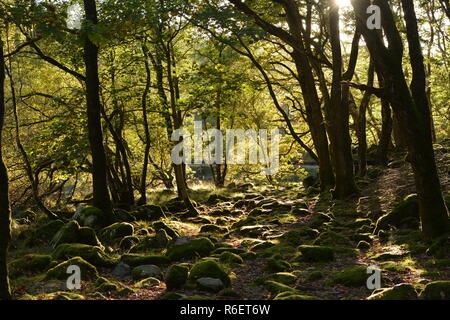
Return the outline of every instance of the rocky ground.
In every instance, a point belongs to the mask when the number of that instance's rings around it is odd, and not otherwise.
[[[409,165],[401,160],[392,163],[389,169],[370,168],[368,178],[359,180],[360,196],[346,201],[333,201],[328,194],[318,195],[315,186],[302,187],[288,184],[275,186],[247,184],[232,184],[221,190],[198,189],[191,191],[200,214],[195,217],[184,210],[184,205],[170,194],[159,194],[158,204],[115,211],[116,223],[106,228],[98,228],[102,223],[102,213],[91,207],[80,208],[72,219],[50,221],[29,211],[15,215],[13,241],[10,252],[10,271],[15,299],[291,299],[450,299],[450,241],[448,236],[430,243],[423,240],[419,230],[418,209]],[[450,206],[449,183],[450,154],[446,148],[438,148],[437,153],[448,206]],[[69,291],[66,286],[67,268],[73,264],[81,268],[81,289]],[[381,270],[381,290],[368,289],[366,283],[369,276],[366,269],[373,265]]]

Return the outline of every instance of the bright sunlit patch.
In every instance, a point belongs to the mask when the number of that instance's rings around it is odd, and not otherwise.
[[[342,8],[351,6],[350,0],[335,0],[337,5]]]

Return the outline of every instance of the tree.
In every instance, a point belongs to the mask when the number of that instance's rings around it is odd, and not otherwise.
[[[7,261],[7,253],[11,236],[11,215],[9,199],[9,186],[7,169],[3,160],[3,141],[2,136],[4,124],[5,116],[5,63],[3,47],[3,41],[0,36],[0,300],[11,299],[11,294],[9,285]]]
[[[97,45],[92,42],[87,34],[84,43],[84,60],[86,68],[86,93],[88,126],[88,133],[92,158],[93,197],[93,202],[94,206],[102,210],[110,220],[112,216],[112,206],[108,189],[107,172],[107,164],[105,152],[103,145],[103,137],[101,121],[101,112],[102,108],[100,100],[100,89],[98,69],[98,53],[99,49]],[[97,14],[97,9],[95,0],[84,0],[84,5],[86,20],[89,25],[96,25],[98,21]]]
[[[403,42],[395,22],[389,3],[385,0],[374,1],[381,9],[383,20],[383,27],[389,47],[386,47],[377,30],[369,30],[366,25],[367,14],[366,9],[370,5],[369,1],[352,0],[357,20],[377,69],[382,73],[385,84],[387,96],[391,103],[398,120],[401,130],[405,133],[409,153],[415,179],[415,183],[419,201],[419,208],[423,233],[426,238],[436,238],[450,231],[450,224],[447,209],[444,202],[437,170],[432,142],[430,111],[425,89],[426,81],[425,70],[420,42],[414,5],[412,0],[402,0],[404,18],[406,25],[410,62],[413,73],[411,87],[408,86],[402,65],[403,51]]]

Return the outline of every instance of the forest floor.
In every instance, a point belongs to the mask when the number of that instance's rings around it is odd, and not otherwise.
[[[336,202],[327,194],[318,195],[314,186],[306,189],[297,184],[269,185],[248,183],[229,186],[223,189],[196,188],[191,192],[200,214],[194,217],[183,210],[183,204],[166,192],[154,195],[164,215],[154,206],[135,208],[127,212],[121,211],[129,222],[119,222],[112,227],[95,231],[99,239],[96,251],[91,248],[92,240],[73,234],[81,230],[77,224],[49,222],[39,215],[20,219],[14,223],[13,241],[9,259],[14,297],[20,299],[269,299],[377,299],[411,299],[436,298],[436,285],[438,297],[450,299],[450,282],[438,282],[450,280],[450,248],[448,236],[432,243],[423,240],[419,229],[417,203],[414,198],[403,199],[414,192],[414,183],[410,165],[399,159],[385,169],[370,167],[368,178],[357,180],[361,192],[356,198]],[[66,267],[75,260],[64,261],[79,255],[83,260],[81,289],[69,291],[66,287]],[[436,150],[442,185],[448,204],[450,185],[450,155],[448,148],[441,147]],[[381,291],[367,288],[368,266],[374,266],[381,271],[381,287],[397,289]],[[72,239],[86,246],[67,245]],[[88,276],[89,267],[96,269],[94,276]],[[389,220],[378,220],[389,212]],[[208,260],[210,265],[200,265]]]

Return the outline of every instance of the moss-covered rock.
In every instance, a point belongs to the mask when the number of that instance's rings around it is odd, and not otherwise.
[[[200,233],[225,233],[227,232],[227,228],[219,226],[212,224],[205,224],[207,225],[203,225],[200,229]]]
[[[158,266],[154,265],[140,265],[142,266],[135,267],[132,271],[132,276],[134,280],[140,280],[151,277],[154,277],[159,279],[162,278],[162,271]]]
[[[165,281],[167,288],[167,289],[171,290],[175,289],[180,288],[185,284],[188,279],[189,272],[189,268],[187,264],[178,264],[176,265],[172,265],[168,270],[165,277]]]
[[[167,253],[168,258],[173,261],[187,258],[191,258],[199,256],[201,257],[207,255],[213,251],[215,247],[211,240],[207,238],[198,238],[185,243],[179,245],[175,245],[170,248]]]
[[[425,288],[421,293],[421,297],[427,300],[450,300],[450,281],[435,281],[427,284]]]
[[[340,271],[335,274],[329,282],[333,285],[338,284],[349,287],[356,287],[365,286],[367,282],[369,275],[367,272],[367,267],[358,265],[356,266],[350,267]]]
[[[368,300],[415,300],[418,296],[416,291],[412,285],[410,284],[403,283],[390,288],[385,288],[380,291],[373,294],[366,299]]]
[[[212,260],[205,260],[197,263],[193,266],[190,272],[189,277],[190,280],[196,280],[200,278],[207,277],[213,278],[220,279],[227,288],[232,284],[230,278],[223,268],[216,262]]]
[[[142,288],[144,289],[154,287],[158,287],[161,285],[161,281],[158,279],[154,277],[151,277],[141,280],[134,285],[137,288]]]
[[[305,282],[314,282],[323,278],[324,276],[322,272],[320,271],[313,271],[309,273],[305,279]]]
[[[29,246],[33,246],[38,244],[41,242],[49,242],[60,229],[64,226],[64,222],[61,220],[53,220],[39,227],[35,230],[36,231],[30,233],[25,242],[25,245]]]
[[[80,227],[80,226],[77,221],[73,220],[64,225],[59,231],[55,234],[50,243],[53,248],[55,248],[59,245],[65,243],[77,243],[79,238],[78,235]]]
[[[119,285],[103,277],[99,277],[96,281],[94,285],[94,286],[98,292],[106,293],[109,292],[118,291],[119,289]]]
[[[107,223],[107,218],[103,211],[98,208],[90,206],[85,207],[80,207],[72,218],[79,222],[81,226],[91,227],[97,229],[95,228],[100,228],[104,227]]]
[[[351,244],[350,240],[346,237],[338,233],[331,231],[328,231],[321,233],[318,237],[313,243],[315,245],[338,246],[347,246]]]
[[[168,235],[173,238],[179,237],[180,236],[178,231],[177,231],[173,228],[170,227],[165,223],[161,221],[159,221],[152,224],[153,228],[157,231],[162,229],[166,231],[167,235]]]
[[[357,245],[357,248],[363,250],[367,250],[371,248],[371,247],[370,243],[369,243],[365,241],[359,241]]]
[[[101,230],[101,236],[102,240],[109,242],[113,241],[129,236],[133,235],[134,231],[134,228],[132,224],[124,222],[119,222],[111,225]]]
[[[60,261],[68,259],[79,256],[90,263],[96,266],[107,267],[111,267],[115,265],[116,261],[107,255],[100,247],[81,244],[60,244],[52,253],[52,257],[55,259]]]
[[[299,292],[295,289],[286,285],[275,281],[269,280],[267,281],[265,281],[264,285],[267,290],[274,296],[278,295],[279,293],[286,292],[297,293]]]
[[[63,280],[67,279],[69,275],[67,272],[68,267],[74,265],[79,267],[81,272],[81,280],[90,280],[98,278],[98,272],[95,266],[94,266],[80,257],[75,257],[70,259],[59,264],[47,271],[45,279],[54,279]]]
[[[139,243],[139,238],[135,236],[127,236],[122,239],[121,240],[119,244],[120,249],[127,250],[128,250],[135,245]]]
[[[174,292],[167,292],[161,296],[160,297],[159,299],[162,300],[179,300],[186,296],[180,293]]]
[[[319,298],[314,296],[304,295],[294,292],[288,291],[284,291],[286,292],[282,292],[276,295],[273,300],[322,300]]]
[[[324,224],[332,221],[333,219],[330,215],[323,213],[315,213],[308,222],[307,224],[309,228],[315,229],[320,228]]]
[[[334,251],[332,248],[328,247],[318,246],[306,245],[302,245],[298,247],[298,250],[301,254],[301,260],[307,262],[324,262],[333,261],[334,259]]]
[[[288,262],[285,261],[272,258],[271,258],[267,260],[267,267],[266,265],[267,270],[271,271],[272,272],[282,272],[291,270],[292,267],[291,266]]]
[[[142,206],[138,207],[134,213],[135,217],[139,220],[149,221],[153,221],[161,219],[166,217],[166,215],[164,211],[161,206],[155,205],[145,205],[147,206]]]
[[[121,256],[121,261],[128,265],[132,267],[136,267],[136,266],[149,264],[156,265],[160,267],[169,264],[170,260],[166,257],[161,255],[154,255],[132,254],[125,254]]]
[[[82,300],[86,299],[82,295],[71,292],[65,292],[60,291],[56,292],[43,295],[41,298],[43,300]]]
[[[96,233],[92,228],[88,227],[80,227],[79,223],[75,219],[67,223],[61,227],[59,231],[54,235],[50,243],[50,245],[54,248],[61,244],[70,243],[78,243],[102,247],[102,245],[98,239]]]
[[[218,296],[224,297],[239,298],[240,298],[240,294],[234,290],[230,288],[226,288],[222,290],[218,293]]]
[[[277,282],[287,285],[291,285],[296,283],[295,282],[297,281],[297,275],[296,277],[293,273],[285,272],[279,272],[270,275],[269,278],[270,279]]]
[[[18,259],[11,261],[8,265],[9,271],[9,275],[12,279],[25,275],[25,273],[38,273],[46,270],[46,269],[50,264],[53,258],[49,255],[33,254],[29,254]]]
[[[375,235],[378,231],[386,229],[391,225],[397,227],[397,228],[406,227],[418,228],[419,222],[419,214],[418,199],[416,194],[411,194],[398,203],[391,212],[379,218],[374,231]]]
[[[242,257],[237,254],[227,251],[225,251],[221,253],[219,257],[219,261],[226,264],[242,264],[243,262],[243,261]]]

